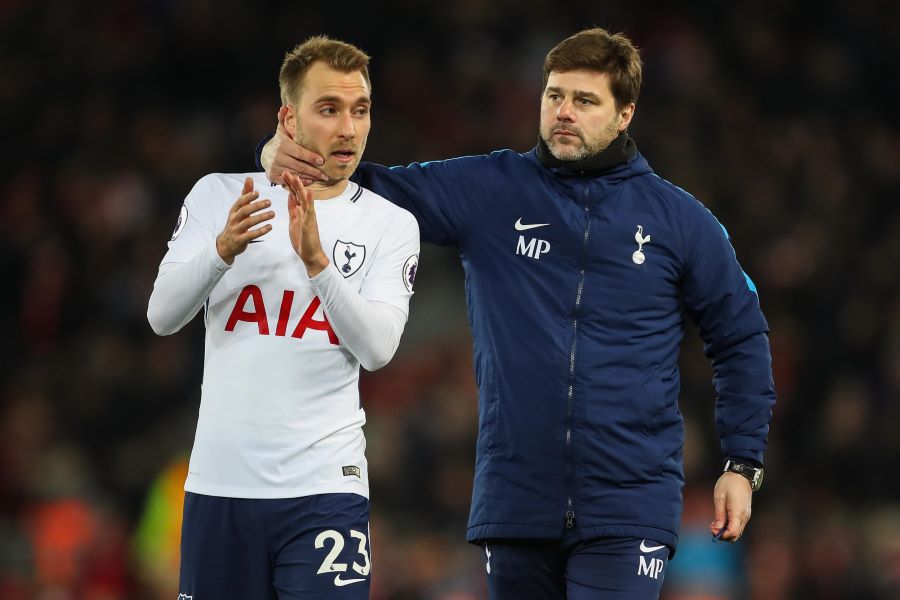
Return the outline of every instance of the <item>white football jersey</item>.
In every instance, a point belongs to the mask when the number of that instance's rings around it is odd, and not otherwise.
[[[163,263],[183,263],[215,244],[215,237],[223,230],[231,206],[241,194],[244,177],[251,176],[261,199],[270,199],[275,213],[271,231],[250,244],[215,285],[205,305],[205,360],[199,417],[185,490],[199,494],[241,498],[284,498],[326,493],[354,493],[369,497],[363,426],[365,417],[358,390],[359,363],[335,335],[309,281],[306,269],[291,245],[288,230],[287,190],[271,186],[263,173],[206,175],[188,194]],[[418,228],[413,215],[351,181],[341,196],[315,203],[321,242],[331,264],[365,300],[387,303],[407,313],[419,251]]]

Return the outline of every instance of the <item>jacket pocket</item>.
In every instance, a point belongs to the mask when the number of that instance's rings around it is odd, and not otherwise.
[[[500,444],[498,439],[500,430],[499,423],[500,399],[498,383],[496,379],[493,361],[486,352],[476,364],[476,381],[479,392],[479,411],[478,452],[485,451],[493,454]]]
[[[659,365],[654,364],[643,390],[646,395],[641,404],[642,412],[642,434],[646,437],[651,454],[650,458],[652,465],[651,472],[658,475],[662,472],[667,453],[665,440],[666,434],[665,429],[667,413],[672,410],[666,394],[667,386],[663,380],[660,372]],[[673,410],[677,411],[677,405]]]

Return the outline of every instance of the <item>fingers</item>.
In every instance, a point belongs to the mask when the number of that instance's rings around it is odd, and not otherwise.
[[[729,542],[737,542],[742,535],[747,523],[747,518],[740,516],[739,511],[728,511],[729,516],[724,526],[718,530],[717,534],[714,536],[714,540],[721,540]]]
[[[232,264],[236,256],[244,252],[249,242],[271,231],[272,225],[263,223],[276,217],[274,211],[260,212],[271,206],[271,200],[258,200],[259,194],[253,190],[254,184],[252,178],[245,178],[242,187],[242,193],[231,207],[224,229],[216,238],[216,249],[222,259],[228,264]],[[252,229],[262,224],[258,229]]]
[[[253,198],[246,201],[242,202],[243,196],[235,203],[232,215],[239,221],[254,213],[271,205],[271,201],[267,199],[255,200],[256,192],[250,193]]]
[[[313,191],[307,187],[304,187],[303,191],[304,193],[304,199],[311,209],[314,209],[314,202]]]
[[[262,227],[255,229],[251,229],[247,231],[243,238],[249,242],[264,235],[269,232],[272,228],[272,226],[267,224]]]
[[[300,204],[299,199],[300,190],[303,189],[303,184],[299,183],[299,178],[294,174],[285,170],[282,174],[284,180],[284,184],[289,192],[288,199],[289,222],[292,229],[297,223],[301,221],[305,212]]]
[[[307,189],[303,184],[300,178],[293,173],[285,172],[283,176],[289,191],[289,203],[299,207],[299,216],[303,221],[305,227],[316,225],[315,204],[312,190]]]
[[[263,222],[273,219],[275,215],[274,211],[270,211],[268,212],[251,216],[243,220],[240,224],[245,231],[250,229]]]
[[[318,154],[307,149],[295,142],[287,129],[286,124],[290,109],[286,106],[282,106],[277,115],[278,123],[274,136],[264,145],[261,155],[261,161],[265,168],[268,179],[278,184],[283,182],[282,173],[286,169],[296,172],[302,177],[310,182],[328,180],[327,175],[317,167],[324,164],[324,158]]]
[[[247,177],[244,182],[242,188],[242,193],[232,206],[229,221],[236,215],[246,208],[250,203],[258,198],[259,194],[253,190],[253,178]]]
[[[725,496],[724,492],[719,490],[717,485],[717,488],[714,494],[714,519],[710,526],[710,531],[712,535],[721,538],[720,534],[726,523]]]
[[[285,169],[296,173],[310,183],[314,181],[324,180],[328,177],[321,171],[313,165],[287,153],[281,153],[280,148],[273,165],[273,169],[280,175]],[[295,149],[301,147],[294,145]]]
[[[288,112],[287,106],[282,106],[278,113],[278,124],[273,140],[266,144],[266,148],[271,144],[276,145],[272,167],[275,175],[281,175],[282,170],[289,169],[307,177],[312,180],[327,180],[327,176],[318,167],[324,165],[324,159],[321,155],[306,148],[295,141],[287,130],[285,123]]]
[[[317,167],[324,165],[324,160],[322,156],[296,143],[291,140],[290,144],[286,144],[286,153],[290,156],[312,167],[310,175],[316,175],[316,179],[325,179],[324,174]]]
[[[735,502],[734,505],[730,506],[726,509],[729,521],[728,527],[721,538],[729,541],[737,541],[743,533],[750,517],[750,511],[749,506],[741,506],[739,502]]]
[[[737,540],[740,536],[743,530],[743,526],[739,518],[734,509],[728,508],[726,510],[727,516],[727,527],[721,537],[722,540],[732,542]]]
[[[229,225],[233,235],[239,241],[244,239],[243,235],[251,228],[275,217],[275,211],[259,212],[271,206],[271,201],[266,199],[262,200],[250,201],[250,199],[259,195],[255,192],[250,192],[241,196],[233,207],[233,211],[229,218]]]
[[[244,247],[249,240],[255,239],[272,230],[272,224],[266,224],[254,229],[254,227],[274,217],[274,213],[269,212],[243,221],[239,226],[238,230],[233,236],[236,243]]]
[[[282,176],[285,183],[288,187],[290,193],[290,197],[295,204],[301,204],[306,197],[306,191],[305,187],[298,176],[294,173],[289,171],[283,171]]]
[[[288,230],[291,243],[297,255],[301,257],[302,237],[302,231],[301,210],[299,206],[294,200],[291,193],[288,200]]]
[[[725,473],[720,478],[716,485],[714,493],[714,519],[710,525],[710,531],[714,538],[733,542],[738,540],[742,534],[750,518],[751,512],[752,494],[749,483],[746,479],[733,473]]]

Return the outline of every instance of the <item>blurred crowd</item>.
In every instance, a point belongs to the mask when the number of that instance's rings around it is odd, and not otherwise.
[[[573,32],[595,24],[626,33],[643,49],[645,82],[631,134],[657,173],[691,192],[711,209],[728,229],[743,267],[755,281],[770,325],[778,398],[767,456],[767,476],[747,532],[738,545],[710,544],[711,490],[722,463],[713,422],[712,372],[693,329],[682,353],[682,408],[687,424],[685,510],[680,549],[668,568],[664,599],[900,599],[900,118],[895,108],[900,104],[900,4],[892,0],[809,3],[744,0],[679,7],[661,2],[604,3],[521,0],[426,2],[407,0],[329,5],[294,2],[219,0],[6,0],[0,4],[0,116],[4,170],[0,185],[0,269],[5,291],[0,296],[0,597],[4,600],[174,600],[183,481],[199,403],[204,328],[199,318],[174,337],[155,337],[146,322],[146,301],[185,193],[205,173],[253,171],[253,148],[274,127],[278,101],[277,74],[283,53],[311,34],[325,33],[357,44],[373,55],[374,123],[365,158],[390,165],[501,149],[528,150],[536,140],[541,67],[545,51]],[[485,597],[481,551],[463,542],[474,460],[476,402],[460,266],[453,250],[424,247],[410,321],[399,354],[386,369],[362,377],[372,490],[373,600],[473,600]]]

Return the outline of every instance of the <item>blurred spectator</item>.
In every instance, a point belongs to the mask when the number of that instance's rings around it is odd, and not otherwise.
[[[139,575],[151,596],[161,598],[177,597],[178,591],[180,556],[180,535],[184,502],[184,483],[188,473],[188,457],[180,456],[167,465],[154,481],[150,487],[145,505],[133,539],[135,558]]]

